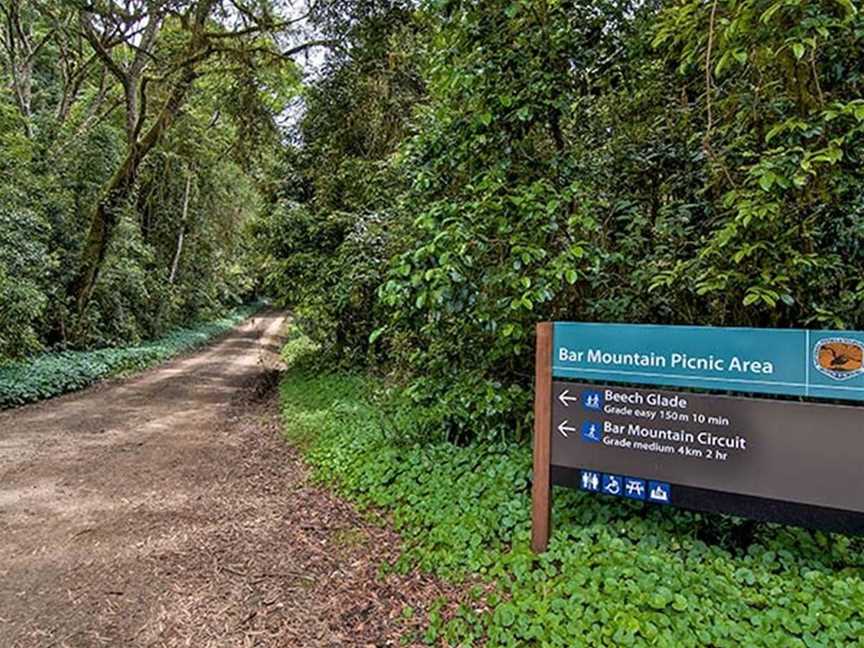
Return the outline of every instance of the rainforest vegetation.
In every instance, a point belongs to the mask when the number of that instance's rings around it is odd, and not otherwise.
[[[264,291],[291,309],[327,360],[388,375],[405,401],[427,409],[428,432],[458,441],[476,436],[522,438],[527,434],[533,324],[542,319],[847,328],[864,326],[862,146],[864,123],[864,22],[853,0],[503,1],[324,0],[313,3],[229,0],[2,0],[0,120],[0,358],[13,359],[43,351],[129,345],[217,313]]]
[[[320,477],[361,503],[389,512],[407,551],[392,569],[422,568],[443,578],[478,583],[469,603],[448,616],[433,609],[423,641],[461,646],[821,646],[862,645],[861,540],[567,493],[561,497],[549,552],[538,558],[528,549],[531,411],[535,323],[548,320],[864,330],[864,17],[853,0],[0,0],[0,407],[14,406],[84,386],[104,376],[143,367],[205,342],[253,312],[260,297],[289,310],[293,321],[281,391],[286,433]]]
[[[142,1],[2,0],[0,8],[0,360],[21,359],[37,352],[133,345],[177,327],[214,316],[251,298],[259,283],[248,229],[251,221],[265,214],[284,137],[278,122],[300,90],[300,70],[293,60],[319,44],[294,27],[307,11],[285,17],[265,3]]]
[[[555,488],[552,538],[546,554],[530,551],[531,411],[535,322],[545,320],[864,329],[864,21],[855,2],[836,0],[436,1],[388,6],[353,26],[349,40],[305,91],[299,143],[286,151],[283,193],[255,234],[265,254],[265,285],[291,308],[302,332],[285,350],[292,367],[282,385],[285,435],[302,448],[319,477],[362,504],[386,511],[406,542],[405,555],[393,569],[420,567],[451,579],[469,578],[475,598],[453,610],[445,603],[430,613],[424,641],[436,645],[529,647],[576,646],[808,647],[862,645],[861,539],[631,503]]]
[[[289,305],[326,357],[350,367],[364,366],[391,377],[405,401],[427,410],[421,435],[461,442],[474,438],[525,439],[528,429],[534,323],[543,319],[822,328],[864,327],[862,146],[864,133],[864,19],[851,0],[679,0],[670,2],[513,0],[466,2],[442,0],[428,3],[385,3],[351,25],[346,40],[305,88],[298,143],[284,150],[282,183],[267,219],[259,221],[255,234],[265,256],[265,285]]]

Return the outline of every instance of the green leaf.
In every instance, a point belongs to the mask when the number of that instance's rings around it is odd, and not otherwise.
[[[770,129],[769,130],[766,135],[765,138],[766,143],[770,143],[773,138],[784,131],[786,127],[786,123],[780,122],[782,123],[777,124]]]
[[[854,3],[850,0],[836,0],[837,3],[843,7],[847,14],[852,15],[857,15],[858,10]]]
[[[372,332],[369,337],[369,343],[372,344],[383,334],[386,329],[386,326],[381,326]]]
[[[508,604],[501,605],[496,612],[496,616],[498,617],[498,621],[502,626],[507,627],[512,626],[516,619],[515,611],[512,605]]]
[[[769,22],[774,15],[783,5],[783,1],[777,2],[766,10],[762,15],[760,19],[763,24]]]
[[[651,43],[652,48],[658,48],[669,38],[670,32],[664,29],[660,29],[657,33]]]
[[[801,60],[806,52],[806,48],[805,45],[799,42],[800,43],[793,43],[791,47],[794,55],[797,60]]]
[[[669,602],[667,598],[659,594],[655,593],[650,596],[648,602],[651,607],[657,610],[662,610],[666,607]]]
[[[727,50],[721,57],[715,67],[714,74],[721,77],[722,73],[733,59],[731,50]]]

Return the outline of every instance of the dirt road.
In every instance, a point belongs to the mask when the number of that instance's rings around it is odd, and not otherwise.
[[[81,393],[0,414],[0,646],[305,646],[391,646],[416,631],[416,621],[402,614],[407,605],[420,612],[431,598],[446,593],[444,586],[418,574],[377,578],[378,565],[394,556],[399,538],[369,522],[349,505],[310,485],[303,463],[279,437],[275,382],[282,314],[267,311],[243,325],[211,347],[125,381],[105,384]]]

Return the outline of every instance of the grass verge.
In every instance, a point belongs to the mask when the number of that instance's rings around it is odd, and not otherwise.
[[[356,502],[389,512],[406,545],[396,569],[417,565],[444,578],[458,580],[475,574],[490,584],[494,594],[485,597],[489,612],[477,613],[467,607],[451,619],[432,614],[425,639],[430,643],[457,646],[525,646],[808,647],[864,646],[864,544],[858,539],[684,511],[556,489],[554,532],[549,551],[539,558],[530,552],[530,450],[517,445],[476,444],[465,447],[410,442],[367,396],[378,388],[374,380],[351,374],[319,374],[300,365],[290,368],[280,387],[286,437],[302,448],[317,477]],[[288,355],[296,355],[299,341]]]
[[[263,304],[256,303],[236,308],[221,318],[190,327],[176,330],[161,338],[133,347],[109,348],[90,351],[70,351],[41,354],[31,359],[0,366],[0,410],[41,400],[84,388],[102,379],[134,371],[139,371],[206,344],[215,337],[228,331],[260,309]]]

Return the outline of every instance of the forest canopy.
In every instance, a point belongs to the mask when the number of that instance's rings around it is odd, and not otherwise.
[[[525,437],[528,430],[534,324],[544,319],[823,328],[864,328],[862,137],[864,126],[864,21],[854,0],[608,0],[585,2],[566,0],[339,0],[294,4],[278,0],[0,0],[0,359],[50,349],[124,345],[218,311],[263,291],[288,307],[327,361],[387,374],[399,397],[426,412],[416,433],[456,439]]]
[[[363,364],[394,377],[405,399],[427,409],[425,433],[456,439],[525,437],[528,429],[534,323],[546,319],[822,328],[864,327],[862,137],[864,125],[864,19],[851,0],[705,0],[649,1],[493,0],[385,4],[352,27],[345,48],[331,55],[320,77],[309,87],[297,145],[285,151],[286,176],[278,202],[257,233],[267,255],[267,285],[291,307],[326,354],[349,365]]]
[[[310,9],[281,3],[204,0],[1,0],[0,5],[0,343],[0,360],[46,349],[126,345],[154,337],[171,327],[209,316],[248,299],[258,284],[248,230],[251,221],[264,214],[282,141],[279,118],[300,93],[300,72],[295,59],[326,42],[310,37]]]

